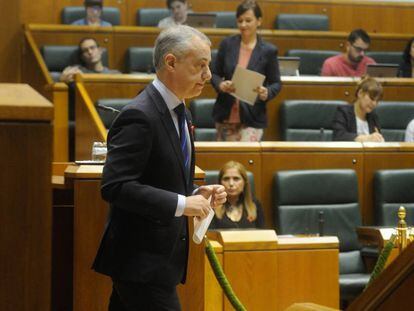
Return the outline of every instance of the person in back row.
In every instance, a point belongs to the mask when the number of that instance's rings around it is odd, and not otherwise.
[[[172,26],[181,25],[186,23],[188,10],[187,0],[167,0],[166,3],[168,8],[171,12],[171,16],[169,16],[163,19],[158,23],[158,27],[163,28],[167,28]]]
[[[101,19],[103,4],[103,0],[85,0],[84,3],[85,11],[86,15],[85,18],[80,19],[73,22],[72,25],[79,25],[100,26],[112,26],[112,24],[108,22]]]
[[[115,74],[120,72],[116,70],[111,70],[104,66],[102,62],[102,55],[103,51],[96,40],[92,38],[87,37],[82,39],[79,43],[78,56],[80,63],[79,65],[69,66],[64,69],[60,77],[60,81],[68,83],[74,81],[74,75],[78,73],[96,73]]]
[[[223,165],[219,173],[218,182],[223,185],[227,194],[227,202],[216,207],[215,214],[209,229],[254,228],[264,228],[264,217],[262,207],[258,200],[254,198],[249,181],[246,168],[241,163],[234,161],[229,161]]]
[[[380,83],[376,79],[370,77],[362,78],[358,85],[355,94],[356,99],[352,105],[338,106],[332,125],[333,131],[333,141],[382,142],[385,140],[384,139],[380,132],[380,126],[378,118],[374,111],[383,95],[383,89]]]
[[[414,37],[408,41],[403,53],[403,62],[400,64],[398,76],[401,77],[405,77],[409,78],[414,77],[414,47]]]
[[[362,76],[366,74],[367,65],[377,63],[373,59],[365,55],[365,54],[369,48],[371,40],[368,34],[362,29],[355,29],[349,35],[346,44],[346,49],[345,53],[333,56],[325,60],[321,72],[321,76],[341,76],[345,77]]]

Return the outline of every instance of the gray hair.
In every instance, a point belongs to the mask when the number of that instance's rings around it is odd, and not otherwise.
[[[179,59],[184,56],[193,48],[192,41],[193,37],[197,37],[211,46],[211,42],[207,36],[198,30],[186,25],[179,25],[170,27],[162,31],[157,38],[155,42],[154,55],[153,60],[154,66],[157,71],[163,68],[164,64],[163,59],[166,54],[170,53],[174,55]]]

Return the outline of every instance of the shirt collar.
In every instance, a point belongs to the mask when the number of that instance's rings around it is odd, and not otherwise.
[[[179,104],[184,103],[184,100],[182,100],[178,99],[176,95],[170,90],[156,77],[152,82],[155,88],[158,90],[166,104],[169,110],[175,110],[173,109],[179,105]]]

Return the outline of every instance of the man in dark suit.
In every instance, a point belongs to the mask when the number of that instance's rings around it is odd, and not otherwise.
[[[114,122],[108,134],[108,156],[103,172],[101,191],[103,198],[110,203],[110,211],[109,220],[93,268],[98,272],[111,276],[113,283],[113,290],[109,310],[180,310],[180,305],[176,291],[176,284],[185,281],[189,242],[187,216],[206,217],[212,207],[226,201],[224,187],[218,185],[202,186],[193,195],[193,181],[195,157],[190,121],[185,114],[183,99],[200,95],[205,82],[211,78],[209,66],[211,56],[209,39],[203,34],[189,26],[179,26],[163,30],[155,42],[154,63],[158,77],[123,110]],[[210,194],[214,198],[209,202]]]

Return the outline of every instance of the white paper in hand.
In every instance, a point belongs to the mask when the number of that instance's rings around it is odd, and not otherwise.
[[[256,88],[262,86],[265,79],[265,76],[261,74],[254,71],[243,68],[244,67],[237,66],[232,78],[232,81],[235,88],[235,92],[230,94],[232,95],[240,100],[245,102],[253,106],[258,96],[258,93],[254,91]]]
[[[194,227],[193,240],[196,244],[200,244],[202,242],[207,230],[214,216],[214,210],[212,209],[211,208],[207,217],[201,220],[197,217],[194,217]]]

